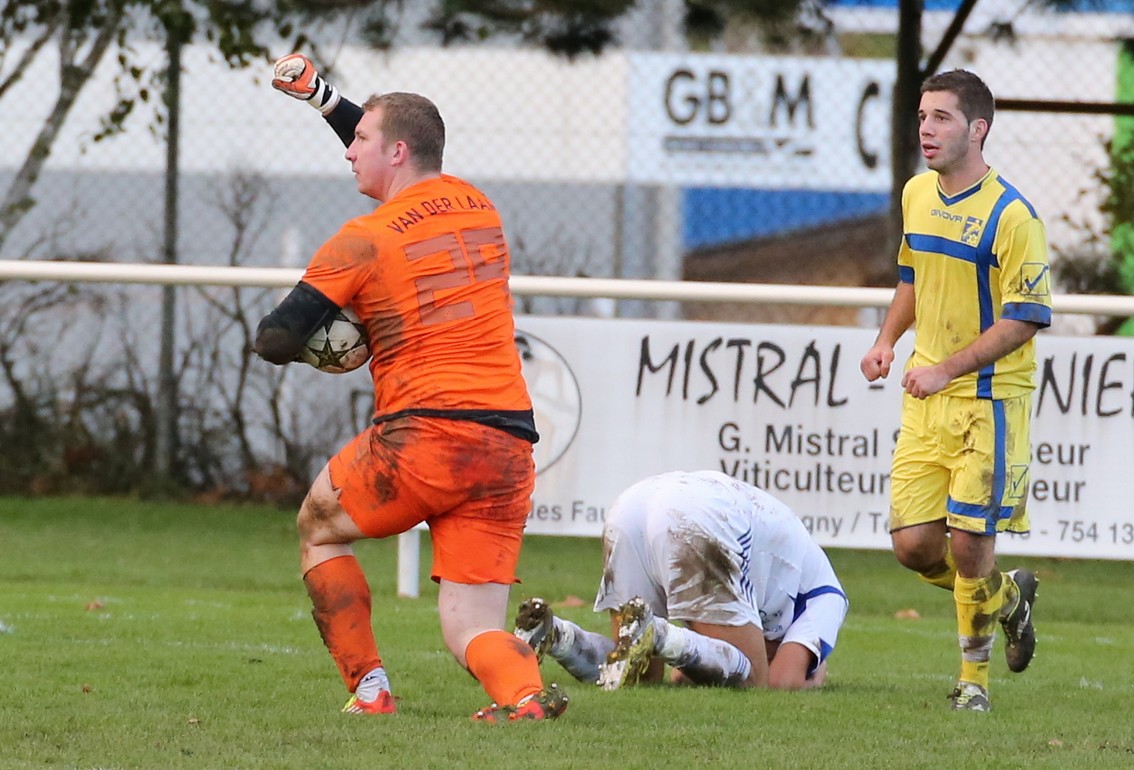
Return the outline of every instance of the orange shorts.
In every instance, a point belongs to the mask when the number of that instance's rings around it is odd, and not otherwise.
[[[404,417],[368,427],[328,462],[330,481],[344,510],[367,537],[381,538],[406,532],[424,521],[430,529],[433,551],[432,578],[467,584],[513,583],[535,480],[532,444],[501,430],[467,421],[419,417]]]

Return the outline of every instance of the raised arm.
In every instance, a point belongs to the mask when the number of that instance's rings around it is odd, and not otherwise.
[[[272,87],[317,109],[346,148],[353,140],[355,127],[364,113],[361,107],[342,97],[337,88],[319,75],[313,63],[304,55],[294,52],[275,61]]]

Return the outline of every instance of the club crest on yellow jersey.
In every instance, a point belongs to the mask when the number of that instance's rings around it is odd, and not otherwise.
[[[976,247],[979,243],[983,234],[984,220],[971,216],[966,218],[961,236],[961,242],[966,245]]]

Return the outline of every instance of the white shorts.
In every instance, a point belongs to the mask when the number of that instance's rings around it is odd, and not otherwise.
[[[803,644],[822,662],[833,649],[848,608],[846,597],[826,555],[787,506],[763,492],[718,473],[704,472],[693,474],[663,474],[630,487],[613,505],[604,528],[604,572],[594,606],[595,611],[613,610],[637,595],[647,602],[656,616],[674,621],[691,621],[725,626],[756,625],[768,640]]]

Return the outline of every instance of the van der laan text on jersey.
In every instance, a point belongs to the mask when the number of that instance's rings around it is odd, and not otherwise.
[[[451,198],[446,196],[423,200],[405,208],[392,215],[387,223],[387,227],[398,233],[404,233],[420,222],[425,221],[426,217],[457,211],[495,210],[495,206],[485,198],[466,195],[458,195]]]

